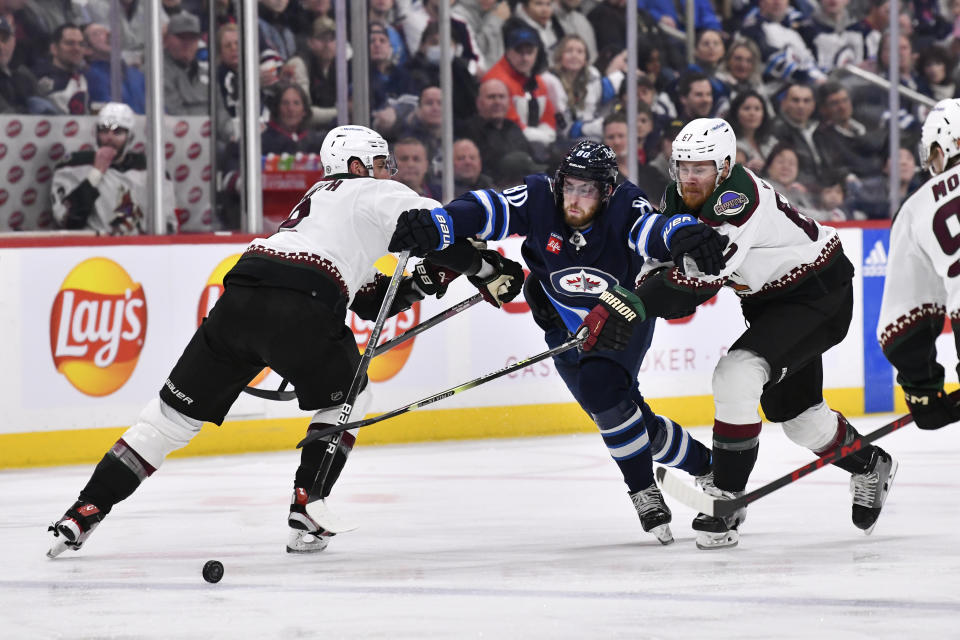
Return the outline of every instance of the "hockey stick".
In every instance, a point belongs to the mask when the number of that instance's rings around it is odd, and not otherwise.
[[[299,448],[333,433],[338,433],[350,429],[372,425],[447,398],[456,394],[476,387],[530,365],[582,345],[588,336],[588,330],[585,326],[578,334],[558,346],[530,357],[498,370],[457,386],[372,418],[362,420],[351,423],[331,425],[310,432],[297,446]]]
[[[847,446],[838,446],[821,457],[802,466],[789,473],[738,498],[728,499],[708,495],[682,481],[663,467],[656,468],[656,477],[663,490],[681,502],[707,515],[718,517],[725,517],[761,498],[821,468],[829,465],[860,450],[866,445],[914,422],[912,414],[908,413],[873,431],[857,438]],[[948,395],[955,402],[960,401],[960,389]]]
[[[374,358],[408,341],[423,332],[475,305],[483,299],[483,295],[478,293],[421,323],[409,329],[399,336],[376,347],[373,353]],[[242,391],[254,396],[270,400],[284,401],[296,399],[296,391],[284,391],[290,382],[284,379],[277,390],[266,390],[248,386]]]

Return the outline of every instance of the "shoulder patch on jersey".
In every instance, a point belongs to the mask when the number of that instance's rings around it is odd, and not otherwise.
[[[726,190],[719,195],[713,207],[714,213],[719,216],[729,216],[736,215],[742,212],[749,202],[748,198],[745,194],[729,190]]]
[[[594,268],[582,266],[576,266],[554,272],[550,274],[551,285],[557,293],[569,295],[596,296],[618,284],[618,279],[604,271]]]
[[[700,217],[704,222],[716,224],[728,223],[736,226],[740,226],[749,220],[759,203],[759,194],[757,185],[754,179],[740,164],[735,165],[728,178],[722,182],[701,208]]]

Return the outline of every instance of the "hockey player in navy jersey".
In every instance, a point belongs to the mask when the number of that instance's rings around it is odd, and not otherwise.
[[[253,240],[224,280],[225,291],[192,338],[171,373],[137,419],[103,457],[76,501],[51,528],[54,534],[48,557],[80,548],[103,518],[161,466],[168,454],[188,444],[206,421],[220,424],[244,387],[267,365],[295,385],[300,408],[315,412],[310,426],[335,424],[360,360],[354,336],[344,322],[348,307],[363,319],[376,319],[390,281],[373,267],[390,245],[400,251],[412,248],[406,226],[399,228],[398,217],[407,209],[425,207],[436,239],[423,253],[435,252],[452,270],[425,259],[400,284],[389,312],[393,316],[427,295],[441,295],[454,277],[463,272],[495,307],[520,294],[523,277],[522,266],[490,250],[479,250],[455,232],[437,201],[421,197],[392,177],[387,141],[369,128],[347,125],[330,130],[319,150],[326,177],[314,185],[272,236]],[[323,551],[334,532],[325,502],[355,442],[355,432],[345,432],[335,447],[328,436],[302,448],[288,518],[287,552],[304,553]],[[362,417],[370,401],[369,384],[353,402],[353,413]],[[323,478],[319,472],[326,463],[329,471]]]
[[[737,136],[723,119],[697,119],[687,124],[674,140],[671,161],[672,182],[667,188],[661,210],[672,218],[695,215],[729,240],[723,267],[716,274],[684,267],[684,261],[663,260],[641,242],[638,247],[648,258],[636,290],[617,288],[605,294],[585,322],[591,333],[584,347],[630,348],[635,332],[644,333],[644,319],[687,313],[728,285],[738,294],[748,327],[716,365],[713,377],[715,411],[712,472],[697,482],[709,494],[727,499],[742,495],[758,454],[761,421],[756,407],[761,405],[768,420],[781,423],[786,436],[821,456],[858,438],[857,432],[841,413],[831,410],[823,398],[822,354],[845,337],[852,317],[852,265],[845,256],[836,231],[802,215],[767,182],[735,162]],[[853,525],[871,534],[897,472],[897,460],[873,444],[833,463],[851,474]],[[699,549],[713,549],[737,545],[745,508],[725,518],[699,514],[693,524]]]
[[[718,273],[722,265],[722,246],[715,231],[686,215],[668,219],[655,213],[643,191],[628,181],[616,187],[617,169],[616,154],[606,145],[587,141],[577,143],[562,162],[554,180],[545,175],[528,175],[522,184],[502,191],[478,190],[466,193],[443,207],[451,216],[456,234],[472,235],[482,240],[499,240],[513,234],[525,236],[521,252],[530,271],[522,292],[551,349],[563,342],[576,330],[603,292],[617,285],[632,287],[644,261],[637,248],[642,245],[665,261],[688,252],[707,272]],[[594,419],[610,453],[622,473],[644,530],[653,533],[664,545],[672,541],[670,511],[653,479],[653,461],[701,475],[710,471],[710,451],[669,418],[656,415],[646,403],[638,387],[637,374],[654,332],[654,320],[642,323],[624,351],[565,352],[554,359],[557,370],[579,404]],[[436,245],[435,232],[427,211],[410,211],[398,222],[398,238],[406,225],[412,234],[422,228],[423,250]]]

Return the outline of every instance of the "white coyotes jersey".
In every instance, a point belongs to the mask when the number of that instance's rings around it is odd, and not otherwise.
[[[877,333],[881,346],[885,347],[893,340],[919,322],[949,313],[952,320],[960,320],[960,242],[960,165],[929,180],[905,201],[892,224],[884,290]]]
[[[417,195],[412,189],[397,181],[360,177],[326,179],[317,183],[309,190],[278,232],[267,238],[254,240],[247,248],[258,248],[278,258],[297,262],[305,252],[332,263],[339,273],[349,293],[348,306],[361,286],[374,279],[377,272],[373,265],[379,258],[388,253],[388,244],[396,228],[398,218],[403,211],[410,209],[432,209],[442,206],[437,201]]]
[[[721,280],[743,298],[762,293],[766,295],[789,289],[812,270],[819,270],[842,248],[835,228],[822,226],[798,212],[773,186],[740,165],[735,165],[731,177],[724,181],[701,208],[701,218],[716,224],[715,230],[729,238],[726,254],[727,264],[719,276],[697,276],[698,280],[709,281]],[[645,272],[663,265],[649,259],[644,268]],[[675,182],[667,190],[676,193]],[[663,214],[672,214],[668,205]],[[676,197],[671,195],[666,202]]]

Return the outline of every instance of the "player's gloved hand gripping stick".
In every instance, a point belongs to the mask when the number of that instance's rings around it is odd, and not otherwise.
[[[346,430],[372,425],[447,398],[461,392],[471,389],[525,367],[582,345],[586,340],[589,334],[587,328],[581,328],[576,335],[556,347],[517,362],[511,365],[449,389],[375,417],[350,423],[342,423],[312,430],[296,447],[300,448],[314,441],[334,433],[340,433]]]

